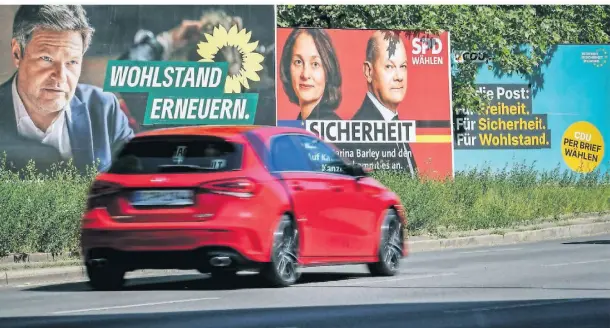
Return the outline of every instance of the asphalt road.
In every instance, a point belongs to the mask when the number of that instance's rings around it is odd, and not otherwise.
[[[271,327],[333,327],[424,327],[428,328],[447,327],[610,327],[610,235],[576,239],[496,247],[417,253],[403,260],[401,274],[388,278],[374,278],[369,276],[364,266],[343,266],[307,269],[300,283],[290,288],[278,289],[262,288],[254,275],[245,275],[232,286],[214,284],[202,275],[189,275],[165,278],[132,279],[125,290],[117,292],[93,292],[83,283],[58,284],[25,288],[0,288],[0,327],[198,327]]]

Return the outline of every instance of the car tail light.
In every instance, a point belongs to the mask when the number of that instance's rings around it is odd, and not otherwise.
[[[110,197],[116,194],[121,191],[121,186],[117,184],[104,181],[95,181],[91,187],[88,197],[87,204],[87,211],[97,207],[105,207]]]
[[[257,189],[257,185],[253,180],[245,178],[237,178],[233,179],[230,179],[213,181],[207,182],[201,185],[199,188],[207,192],[219,194],[232,196],[242,198],[247,198],[251,197],[256,193]]]

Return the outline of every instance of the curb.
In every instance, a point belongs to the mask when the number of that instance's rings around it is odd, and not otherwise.
[[[0,287],[10,287],[18,285],[25,285],[46,282],[73,282],[82,279],[86,279],[86,275],[84,266],[70,266],[66,267],[62,267],[43,269],[33,269],[19,270],[0,272]]]
[[[610,233],[610,219],[609,221],[579,224],[545,228],[534,230],[508,232],[504,234],[490,234],[462,237],[438,239],[429,239],[408,241],[408,253],[412,253],[464,248],[497,246],[572,238],[592,236]],[[0,287],[11,287],[22,285],[42,284],[56,282],[70,282],[83,281],[87,279],[84,265],[73,265],[72,266],[17,270],[0,271]],[[158,275],[160,270],[139,270],[131,273],[129,277],[148,277]],[[185,271],[175,270],[163,270],[165,274],[178,275],[189,274]]]
[[[0,291],[3,287],[7,288],[14,287],[30,287],[61,283],[72,283],[87,282],[86,268],[80,264],[79,266],[72,266],[47,269],[20,270],[0,272]],[[195,270],[178,270],[170,269],[168,270],[138,270],[127,273],[126,279],[140,279],[161,281],[166,280],[171,277],[185,277],[190,278],[202,275]]]
[[[493,246],[517,244],[561,239],[591,236],[610,233],[610,221],[606,222],[602,222],[582,224],[578,224],[567,226],[553,227],[527,231],[515,232],[508,232],[505,234],[492,234],[476,236],[462,237],[443,239],[422,240],[412,241],[408,242],[408,252],[414,252],[433,251],[447,249],[475,247]]]

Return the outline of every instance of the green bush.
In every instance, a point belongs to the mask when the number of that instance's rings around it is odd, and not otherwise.
[[[518,165],[511,169],[493,173],[490,169],[456,172],[455,178],[442,181],[418,178],[396,172],[375,172],[373,176],[397,193],[407,209],[409,234],[432,233],[467,230],[511,227],[535,221],[541,218],[556,219],[561,215],[575,215],[585,213],[598,213],[610,211],[610,174],[601,175],[597,172],[585,176],[556,169],[550,172],[537,173],[532,167]],[[36,172],[33,163],[18,174],[6,170],[5,161],[0,160],[0,256],[17,252],[69,252],[78,250],[80,219],[86,200],[86,193],[96,172],[80,175],[70,162],[56,166],[45,172]]]
[[[18,172],[7,171],[6,161],[0,155],[0,256],[4,256],[8,253],[22,252],[26,253],[39,252],[55,253],[78,250],[80,219],[86,200],[87,191],[94,176],[93,172],[87,175],[80,174],[70,162],[55,165],[45,172],[37,172],[32,162],[25,168]]]
[[[519,165],[494,172],[489,168],[455,172],[454,179],[436,180],[417,178],[394,172],[377,172],[373,175],[381,182],[399,195],[407,210],[409,234],[431,233],[437,234],[443,231],[462,231],[482,229],[509,228],[544,221],[557,220],[564,216],[573,216],[581,214],[602,214],[610,211],[610,171],[603,175],[597,171],[587,174],[579,174],[572,171],[562,171],[558,168],[545,172],[536,171],[533,166]]]

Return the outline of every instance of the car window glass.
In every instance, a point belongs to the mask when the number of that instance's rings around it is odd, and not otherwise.
[[[211,137],[185,136],[167,136],[163,137],[143,137],[133,139],[123,147],[107,172],[117,174],[143,174],[166,173],[198,173],[230,171],[240,169],[242,162],[242,149],[241,145],[229,142],[221,138]]]
[[[348,174],[346,170],[346,164],[336,153],[332,148],[319,139],[307,136],[298,136],[297,139],[299,144],[307,155],[315,171],[342,174]]]
[[[271,161],[275,171],[311,171],[309,164],[302,155],[301,151],[292,140],[290,136],[286,135],[287,136],[278,136],[273,139],[271,145]]]

